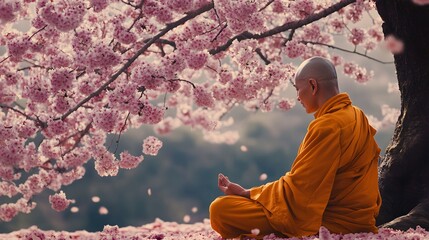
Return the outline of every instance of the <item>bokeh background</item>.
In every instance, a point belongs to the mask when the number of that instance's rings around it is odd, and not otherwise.
[[[71,231],[84,229],[90,231],[101,231],[104,225],[137,226],[152,222],[157,218],[167,221],[186,222],[193,223],[208,218],[208,209],[212,200],[221,194],[217,187],[217,176],[220,171],[245,187],[252,187],[276,180],[288,171],[295,157],[299,145],[304,136],[309,122],[313,119],[313,115],[307,115],[299,103],[292,110],[285,112],[278,110],[269,113],[248,112],[237,106],[226,116],[235,118],[235,123],[230,127],[238,131],[240,135],[239,141],[232,145],[207,143],[204,139],[200,131],[187,127],[182,127],[165,136],[157,136],[165,143],[158,156],[145,158],[138,168],[131,170],[123,170],[115,177],[99,177],[94,168],[94,161],[89,161],[86,165],[87,172],[83,179],[63,188],[68,198],[77,201],[65,211],[58,213],[51,209],[47,198],[53,192],[47,191],[39,195],[34,200],[39,204],[31,214],[20,214],[10,222],[0,224],[0,233],[8,232],[36,225],[42,229]],[[400,108],[399,92],[388,92],[389,84],[397,84],[394,64],[382,64],[357,55],[343,53],[333,50],[337,54],[341,54],[345,59],[354,61],[374,72],[374,78],[365,84],[358,83],[342,74],[342,69],[338,69],[340,90],[349,93],[354,104],[363,109],[366,114],[382,119],[381,105],[386,104],[391,107]],[[125,149],[135,155],[141,154],[143,139],[150,135],[156,135],[149,126],[127,132],[121,137],[118,153]],[[393,134],[394,125],[388,125],[378,130],[376,139],[383,153]],[[392,61],[392,55],[384,50],[377,50],[369,55],[384,61]],[[291,98],[297,97],[295,91],[291,86],[284,96]],[[264,180],[260,180],[260,175],[265,173],[268,177]],[[0,47],[0,56],[5,54],[5,48]],[[301,60],[292,60],[297,66]]]

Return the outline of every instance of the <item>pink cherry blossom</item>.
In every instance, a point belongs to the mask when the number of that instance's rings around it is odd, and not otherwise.
[[[96,12],[100,12],[104,9],[109,5],[109,0],[90,0],[91,5],[95,13]]]
[[[355,45],[359,45],[360,44],[364,41],[365,37],[365,33],[363,29],[353,28],[350,33],[349,38],[348,40]]]
[[[195,102],[198,106],[203,107],[209,107],[209,108],[214,106],[214,100],[210,93],[205,89],[201,86],[197,86],[194,90],[194,94]]]
[[[53,195],[49,196],[49,201],[51,204],[52,209],[59,212],[60,211],[64,211],[67,207],[68,209],[69,204],[74,202],[74,200],[70,200],[66,198],[66,194],[62,191],[59,192],[61,193],[57,193]]]
[[[294,100],[288,99],[283,99],[278,102],[278,108],[285,111],[289,110],[295,106],[296,102]]]
[[[291,10],[292,10],[294,15],[295,15],[299,18],[303,18],[308,16],[308,15],[312,14],[315,9],[314,2],[310,0],[298,0],[300,1],[296,1],[292,2],[291,6]]]
[[[133,156],[127,152],[123,152],[120,154],[120,158],[119,167],[122,168],[129,169],[136,168],[139,164],[139,163],[143,161],[143,156]]]
[[[65,69],[59,69],[52,73],[51,83],[52,89],[52,91],[57,92],[61,90],[67,90],[71,88],[73,82],[72,82],[74,78],[74,74],[70,72]]]
[[[11,21],[16,17],[15,14],[19,9],[20,11],[21,4],[19,3],[20,2],[16,0],[14,1],[2,1],[0,4],[0,23]]]
[[[116,176],[118,173],[119,168],[119,164],[112,153],[108,152],[105,152],[95,158],[95,168],[97,172],[100,176]]]
[[[285,48],[285,52],[289,58],[297,58],[297,57],[302,55],[305,51],[305,45],[295,40],[292,40],[287,42]]]
[[[158,153],[163,144],[159,139],[153,136],[150,136],[146,138],[143,143],[143,153],[147,155],[151,155],[156,156]]]
[[[163,108],[155,106],[147,102],[147,103],[142,106],[142,108],[139,113],[142,116],[139,118],[139,122],[146,124],[156,124],[158,123],[163,119],[164,113],[165,112]]]
[[[58,30],[66,32],[76,28],[82,23],[85,12],[85,4],[80,0],[71,2],[66,3],[63,1],[58,1],[62,3],[60,4],[48,3],[40,9],[40,13],[44,21],[55,26]]]
[[[12,220],[18,213],[18,212],[15,205],[10,203],[8,204],[4,204],[0,205],[0,219],[3,221],[8,222]]]

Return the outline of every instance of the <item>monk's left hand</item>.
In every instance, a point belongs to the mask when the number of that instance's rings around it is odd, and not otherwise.
[[[218,186],[219,188],[224,194],[229,195],[236,195],[248,198],[250,198],[250,190],[246,189],[242,187],[238,184],[229,181],[228,177],[224,176],[221,172],[218,176]]]

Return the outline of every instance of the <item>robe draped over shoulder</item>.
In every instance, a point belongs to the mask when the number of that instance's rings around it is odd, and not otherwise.
[[[375,129],[370,126],[366,117],[360,109],[352,105],[349,96],[344,92],[331,98],[314,114],[315,118],[310,124],[290,171],[276,181],[251,189],[250,197],[263,205],[265,213],[273,228],[289,237],[296,236],[304,236],[316,234],[321,226],[327,227],[331,232],[338,233],[367,232],[378,232],[374,222],[381,204],[381,199],[378,186],[378,177],[377,168],[380,149],[374,139]]]

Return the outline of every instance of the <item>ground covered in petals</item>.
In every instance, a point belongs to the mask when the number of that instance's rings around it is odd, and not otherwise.
[[[45,240],[43,239],[56,240],[74,239],[83,240],[91,240],[95,239],[102,240],[114,240],[128,239],[135,240],[151,239],[164,240],[179,240],[183,239],[196,240],[204,239],[221,240],[222,238],[215,232],[211,229],[209,220],[207,219],[202,222],[191,224],[181,224],[174,222],[165,222],[158,219],[152,223],[137,227],[131,227],[105,226],[102,232],[95,232],[79,231],[73,232],[42,230],[35,226],[17,231],[0,235],[0,239],[4,239],[11,240],[15,239],[36,240]],[[296,240],[300,239],[305,240],[350,240],[355,239],[364,240],[369,239],[374,240],[378,239],[417,240],[429,239],[429,232],[422,228],[411,229],[405,232],[386,228],[380,229],[378,234],[368,233],[347,234],[345,235],[331,234],[326,228],[322,227],[318,235],[302,238],[279,238],[273,235],[265,236],[263,240]]]

